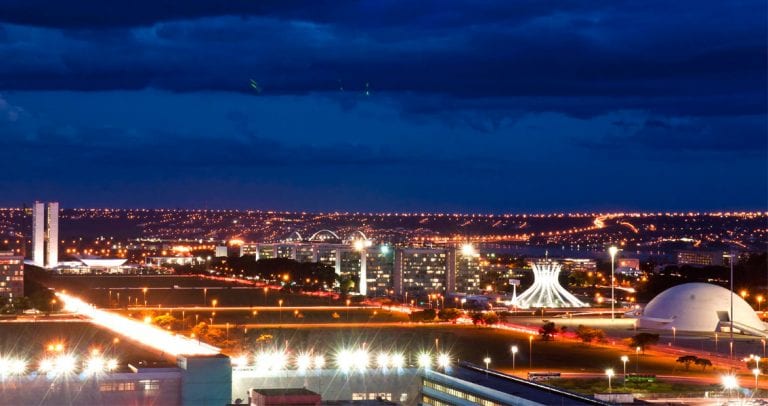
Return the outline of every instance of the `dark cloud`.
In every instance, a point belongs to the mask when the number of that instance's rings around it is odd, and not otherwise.
[[[765,116],[740,116],[736,117],[713,117],[690,119],[650,118],[636,126],[625,122],[613,123],[622,130],[623,135],[581,140],[577,143],[589,148],[630,151],[639,148],[643,151],[652,151],[662,153],[670,152],[677,155],[678,160],[684,158],[681,153],[698,152],[737,153],[740,159],[755,158],[765,160],[768,153],[768,122]]]
[[[527,98],[533,106],[576,116],[590,116],[612,109],[672,110],[677,115],[725,114],[753,114],[766,110],[766,78],[765,5],[761,2],[676,4],[657,14],[659,4],[613,3],[596,4],[527,2],[522,3],[462,2],[389,6],[376,2],[290,4],[282,2],[193,2],[181,8],[170,2],[132,2],[113,7],[107,4],[86,7],[35,2],[7,2],[0,6],[0,19],[17,24],[62,28],[58,30],[15,26],[9,39],[25,46],[0,46],[0,58],[13,62],[0,68],[0,89],[113,90],[155,88],[179,92],[202,91],[250,92],[248,81],[254,77],[268,94],[300,94],[359,90],[369,82],[378,94],[411,94],[456,99],[449,102],[460,109],[494,97],[497,107],[512,112],[522,106],[504,102],[513,98]],[[47,13],[32,13],[43,8]]]
[[[585,9],[584,5],[573,1],[557,3],[535,1],[519,1],[511,3],[484,1],[447,1],[431,0],[416,2],[329,0],[305,1],[265,0],[260,1],[242,0],[214,1],[206,0],[190,0],[180,4],[172,0],[136,0],[129,2],[110,3],[75,0],[65,3],[49,0],[9,0],[0,3],[0,20],[16,24],[61,28],[100,28],[146,26],[160,22],[222,16],[236,16],[242,18],[266,16],[290,20],[318,21],[357,28],[418,26],[425,30],[463,27],[469,23],[513,22],[558,12]],[[592,2],[592,7],[613,3],[609,2]]]
[[[182,194],[202,178],[206,186],[236,200],[216,182],[221,178],[295,199],[305,189],[338,191],[337,203],[358,202],[356,196],[366,195],[372,205],[394,198],[401,208],[414,203],[443,207],[447,195],[457,206],[505,208],[523,193],[531,207],[602,188],[594,174],[611,173],[615,181],[656,188],[664,173],[677,173],[660,188],[675,192],[700,173],[716,182],[738,173],[755,173],[751,183],[765,185],[767,65],[766,5],[765,1],[721,2],[715,1],[411,1],[201,1],[140,0],[128,2],[13,0],[0,2],[0,156],[9,167],[22,167],[31,155],[36,163],[13,184],[12,177],[0,178],[1,190],[64,190],[85,175],[92,190],[116,180],[135,189],[142,182]],[[752,190],[745,202],[765,202],[765,187]],[[614,173],[611,169],[622,159],[631,159],[635,169]],[[718,171],[701,163],[710,158],[730,168]],[[11,97],[15,94],[32,94],[29,106]],[[65,186],[40,183],[47,175]],[[615,193],[608,191],[594,199],[612,199]],[[262,92],[254,93],[249,81],[256,80]],[[153,108],[165,112],[168,118],[151,114]],[[456,189],[473,191],[457,197]]]

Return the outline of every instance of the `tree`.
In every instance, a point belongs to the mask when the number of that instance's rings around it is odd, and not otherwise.
[[[493,311],[490,311],[483,313],[483,317],[482,319],[484,323],[485,324],[491,326],[489,325],[494,325],[499,323],[500,319],[498,315],[494,312]]]
[[[645,349],[653,345],[658,343],[660,337],[659,334],[648,333],[640,333],[634,336],[629,339],[628,345],[633,348],[639,347],[644,354]]]
[[[153,318],[152,323],[160,327],[168,329],[175,330],[180,327],[180,321],[174,317],[170,315],[160,315]]]
[[[707,366],[711,367],[712,366],[712,362],[708,359],[702,358],[698,358],[693,362],[697,365],[701,366],[703,371],[704,370],[705,370]]]
[[[605,340],[605,331],[597,328],[594,328],[582,325],[579,325],[575,332],[576,336],[583,342],[588,344],[594,342],[601,342]]]
[[[438,312],[437,316],[440,320],[447,321],[454,321],[460,317],[462,313],[461,311],[455,308],[445,308]]]
[[[698,358],[697,356],[693,355],[686,355],[680,357],[675,361],[678,363],[682,363],[685,367],[686,371],[689,370],[690,366],[691,365],[697,362]]]
[[[538,334],[542,336],[542,340],[547,341],[551,340],[557,332],[557,329],[554,322],[545,322],[539,329]]]
[[[436,313],[434,309],[426,309],[422,311],[416,311],[412,312],[409,316],[410,320],[414,322],[428,321],[432,321],[436,318]]]
[[[474,312],[476,313],[472,313],[471,318],[474,325],[478,325],[483,323],[483,314],[479,312]]]
[[[768,366],[764,365],[767,363],[763,362],[758,363],[756,360],[752,358],[748,358],[747,357],[746,362],[747,369],[751,371],[752,370],[758,367],[758,364],[760,369],[762,373],[764,373],[768,370]]]

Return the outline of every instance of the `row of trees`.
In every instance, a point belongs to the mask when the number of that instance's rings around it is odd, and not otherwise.
[[[437,320],[445,322],[451,322],[455,321],[465,313],[457,308],[446,308],[439,311],[439,312],[432,309],[427,309],[420,311],[414,311],[409,316],[410,320],[414,322],[431,322]],[[493,325],[498,324],[501,320],[500,316],[496,313],[492,311],[486,312],[475,312],[470,315],[474,325]]]
[[[686,371],[690,369],[690,366],[694,364],[702,367],[702,370],[704,370],[708,367],[712,367],[712,362],[708,359],[704,358],[700,358],[694,355],[686,355],[678,358],[676,362],[684,365]]]

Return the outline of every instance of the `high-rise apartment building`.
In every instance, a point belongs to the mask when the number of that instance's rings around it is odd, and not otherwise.
[[[481,255],[470,245],[468,244],[456,250],[452,250],[451,255],[452,263],[455,264],[455,272],[449,273],[451,281],[448,291],[467,294],[478,294],[482,292],[481,283],[481,275],[483,271],[481,268]]]
[[[36,201],[33,206],[32,213],[32,230],[33,234],[32,249],[32,260],[35,265],[41,267],[53,268],[58,265],[58,251],[59,237],[58,230],[59,202],[54,202],[46,203]]]
[[[408,297],[414,298],[436,293],[444,294],[449,291],[448,284],[453,271],[452,260],[452,249],[436,248],[399,248],[395,254],[395,263],[393,277],[393,283],[395,294],[403,298]]]
[[[388,245],[382,245],[378,247],[371,247],[367,249],[366,273],[367,279],[367,295],[375,297],[387,296],[392,294],[393,283],[392,279],[394,267],[394,259],[395,253],[393,248]]]

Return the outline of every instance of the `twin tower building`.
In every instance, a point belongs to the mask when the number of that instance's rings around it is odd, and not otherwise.
[[[58,266],[59,214],[59,202],[53,202],[45,203],[36,201],[33,206],[32,211],[32,260],[34,265],[47,268],[52,268]]]

